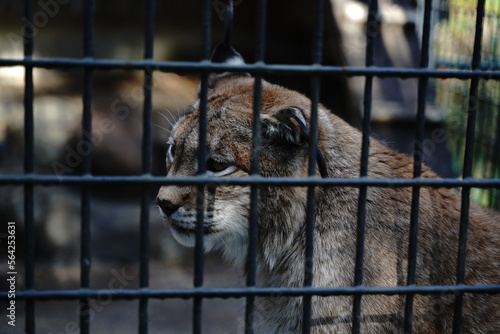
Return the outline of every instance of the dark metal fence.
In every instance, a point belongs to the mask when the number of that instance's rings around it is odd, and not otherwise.
[[[93,24],[95,13],[95,0],[86,0],[84,24],[84,57],[80,59],[33,59],[34,33],[29,23],[24,26],[24,59],[0,59],[0,66],[23,66],[25,70],[24,115],[24,175],[0,175],[0,186],[20,185],[24,187],[25,261],[25,283],[23,291],[17,291],[16,298],[25,301],[25,333],[35,333],[35,308],[40,300],[80,300],[80,333],[89,333],[89,298],[97,298],[100,291],[91,289],[89,282],[91,257],[90,190],[95,185],[113,185],[134,184],[143,186],[141,207],[140,288],[135,290],[116,289],[108,291],[113,299],[139,300],[139,333],[148,333],[148,300],[155,298],[190,298],[194,300],[193,319],[193,333],[202,333],[202,306],[204,298],[246,298],[246,332],[252,332],[255,312],[254,301],[258,296],[302,296],[304,301],[304,334],[311,331],[311,296],[354,295],[353,320],[353,333],[360,333],[360,313],[361,297],[366,294],[381,295],[406,294],[405,331],[411,333],[414,294],[456,294],[454,333],[460,333],[459,325],[462,313],[462,298],[464,293],[500,293],[500,285],[480,286],[464,286],[464,280],[470,188],[500,188],[500,179],[472,179],[472,162],[477,113],[474,102],[479,82],[500,80],[500,71],[480,69],[482,32],[485,0],[478,0],[473,54],[470,69],[442,70],[429,68],[429,58],[432,0],[426,0],[424,6],[420,67],[407,69],[374,67],[374,37],[369,32],[366,50],[366,68],[321,66],[323,33],[323,0],[315,0],[316,16],[314,31],[314,46],[311,65],[268,65],[264,63],[266,27],[266,0],[258,1],[256,64],[230,66],[208,63],[211,50],[211,18],[212,0],[203,0],[202,62],[171,62],[153,61],[153,34],[155,18],[155,0],[146,0],[146,19],[144,60],[139,61],[94,59],[94,46]],[[152,78],[154,71],[169,71],[189,73],[201,73],[201,104],[200,129],[206,129],[207,77],[210,72],[228,71],[249,72],[255,76],[255,118],[259,117],[262,76],[268,73],[298,75],[310,78],[312,95],[311,144],[309,148],[309,175],[313,177],[316,167],[316,136],[320,78],[324,76],[362,76],[366,78],[364,105],[363,139],[360,178],[356,180],[304,178],[297,179],[279,178],[262,178],[258,176],[258,155],[252,157],[252,175],[245,178],[226,178],[216,181],[220,184],[246,185],[251,187],[250,238],[246,288],[209,289],[203,287],[203,242],[200,223],[196,239],[194,289],[149,289],[149,209],[152,199],[148,190],[153,186],[169,184],[198,186],[202,195],[204,185],[215,180],[204,175],[206,151],[200,150],[199,177],[169,179],[151,176]],[[95,176],[91,174],[91,155],[84,157],[81,176],[51,176],[34,174],[34,128],[33,105],[34,95],[33,68],[59,69],[78,68],[84,69],[83,110],[82,130],[90,134],[92,117],[92,79],[95,71],[115,69],[144,71],[143,139],[142,144],[142,176]],[[311,270],[313,254],[313,228],[314,186],[358,187],[360,191],[358,206],[358,234],[356,254],[355,286],[338,288],[311,288],[311,278],[305,279],[303,288],[256,288],[257,190],[258,185],[308,186],[307,209],[306,272]],[[80,288],[75,290],[36,290],[35,283],[34,187],[39,185],[52,186],[61,184],[81,186],[81,269]],[[418,78],[419,82],[414,158],[414,179],[367,179],[369,146],[372,81],[374,77]],[[389,287],[363,287],[363,257],[365,232],[366,196],[368,187],[413,187],[413,193],[407,286]],[[470,80],[465,152],[462,179],[421,179],[423,149],[420,144],[424,138],[426,97],[427,86],[432,78],[453,78]],[[458,257],[457,286],[415,286],[416,256],[416,242],[418,223],[419,191],[423,187],[460,187],[462,191],[462,215],[460,223],[460,250]],[[367,30],[378,21],[378,1],[372,0],[369,4]],[[24,0],[24,22],[33,22],[34,1]],[[258,148],[260,130],[255,128],[253,146]],[[206,131],[200,131],[200,147],[205,147]],[[199,204],[198,222],[202,223],[202,208]],[[92,141],[84,136],[83,141],[91,148]],[[0,299],[8,300],[7,293],[1,291]]]

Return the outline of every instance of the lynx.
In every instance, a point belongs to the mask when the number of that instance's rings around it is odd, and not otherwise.
[[[259,186],[258,209],[257,285],[261,287],[303,287],[304,266],[306,203],[307,189],[303,187]],[[224,73],[210,76],[208,99],[207,175],[218,177],[248,177],[251,171],[254,78],[244,74]],[[407,275],[409,231],[412,194],[412,187],[368,187],[366,205],[366,232],[363,285],[371,287],[406,286]],[[313,287],[351,287],[354,283],[359,187],[319,186],[315,188],[315,214],[313,276]],[[262,177],[306,177],[308,166],[308,130],[311,115],[309,99],[299,93],[263,81],[262,86],[261,119],[262,131],[259,172]],[[421,187],[420,196],[416,286],[456,285],[456,275],[461,196],[458,189]],[[226,185],[207,185],[205,189],[204,244],[206,251],[219,249],[224,257],[238,267],[244,267],[247,255],[250,187]],[[357,179],[360,174],[361,133],[320,105],[318,112],[318,177]],[[466,285],[500,284],[500,219],[498,214],[472,203],[470,208],[466,264]],[[198,158],[199,101],[174,125],[168,142],[167,177],[188,177],[197,175]],[[173,235],[180,244],[191,247],[195,244],[197,186],[179,186],[167,185],[160,188],[157,198],[161,213],[170,224]],[[406,295],[363,295],[361,305],[361,333],[402,333]],[[451,333],[452,329],[455,295],[444,290],[442,294],[414,295],[413,333]],[[261,297],[257,301],[261,316],[258,322],[261,333],[299,333],[302,326],[302,297]],[[353,296],[313,296],[312,301],[312,333],[351,333]],[[462,333],[500,333],[500,296],[496,294],[464,294]],[[413,159],[392,150],[377,140],[370,139],[369,178],[396,178],[409,179],[413,177]],[[234,50],[229,50],[230,56],[224,59],[232,64],[244,62]],[[436,174],[424,165],[421,178],[438,178]]]

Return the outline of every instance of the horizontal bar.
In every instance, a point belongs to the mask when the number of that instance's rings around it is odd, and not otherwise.
[[[443,61],[436,61],[435,65],[433,65],[437,68],[441,68],[460,69],[471,69],[471,64],[469,63],[455,63]],[[500,66],[494,62],[492,61],[482,61],[478,68],[482,70],[500,70]]]
[[[182,289],[107,289],[55,290],[38,291],[34,290],[16,292],[16,299],[31,300],[69,300],[87,298],[102,298],[123,299],[154,298],[158,299],[175,298],[240,298],[250,296],[262,297],[305,296],[321,296],[360,295],[397,295],[410,294],[429,295],[440,294],[444,295],[460,293],[487,294],[500,294],[500,284],[491,285],[414,286],[376,287],[357,286],[353,287],[323,288],[302,287],[298,288],[256,288],[252,287],[238,288],[204,288]],[[0,292],[0,300],[8,300],[8,292]]]
[[[336,178],[303,177],[299,178],[271,177],[252,176],[237,178],[229,177],[225,178],[202,176],[164,178],[166,177],[145,175],[139,176],[66,176],[62,177],[46,175],[1,175],[0,180],[0,185],[21,185],[25,184],[46,185],[70,185],[91,184],[95,185],[104,184],[128,185],[132,184],[149,185],[178,185],[182,186],[205,185],[210,183],[222,186],[229,185],[247,186],[251,185],[268,186],[339,186],[358,187],[362,186],[379,187],[410,187],[415,186],[436,188],[441,187],[448,188],[465,186],[479,188],[500,188],[500,179],[475,179],[471,178],[463,179],[446,178],[442,179],[415,178],[411,179],[390,179],[386,178],[376,179],[363,177],[354,179]]]
[[[59,68],[63,69],[72,68],[91,68],[105,70],[119,69],[124,70],[153,70],[184,73],[193,72],[224,72],[229,71],[268,74],[294,74],[310,76],[314,75],[333,76],[331,75],[361,76],[372,75],[378,77],[390,77],[413,78],[424,77],[469,79],[473,77],[479,77],[486,80],[491,79],[500,80],[500,70],[491,71],[475,70],[456,70],[450,69],[444,70],[413,68],[371,67],[367,68],[311,65],[302,65],[268,64],[260,63],[241,65],[232,65],[212,63],[207,61],[197,62],[174,62],[143,60],[110,60],[55,58],[45,58],[43,59],[0,59],[0,66],[32,66],[38,68]]]

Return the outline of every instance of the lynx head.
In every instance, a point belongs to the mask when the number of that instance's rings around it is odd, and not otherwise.
[[[207,104],[208,133],[206,150],[207,154],[206,166],[208,175],[220,178],[249,176],[251,168],[253,123],[254,79],[245,74],[223,73],[210,76]],[[262,141],[259,153],[259,175],[266,177],[272,176],[279,177],[307,176],[308,159],[308,132],[310,101],[303,95],[263,81],[261,99],[261,115]],[[207,251],[220,248],[227,257],[238,262],[244,260],[247,246],[250,194],[250,187],[210,184],[204,188],[204,246]],[[199,127],[200,101],[197,101],[174,125],[168,142],[167,161],[167,177],[193,177],[198,175]],[[191,247],[195,245],[197,187],[167,185],[160,188],[157,199],[162,216],[170,222],[172,232],[176,240],[183,245]],[[303,214],[305,203],[304,189],[299,188],[280,188],[281,190],[260,187],[259,202],[259,225],[269,220],[264,213],[272,208],[288,210],[287,215],[298,221]],[[221,58],[220,53],[228,52],[229,63],[243,63],[240,55],[232,49],[218,49],[214,54]],[[273,218],[274,222],[280,218]]]
[[[250,175],[252,151],[253,109],[254,78],[230,75],[211,82],[208,98],[207,112],[208,126],[206,167],[208,176],[225,177],[242,177]],[[309,100],[298,93],[264,82],[262,94],[261,124],[262,130],[262,144],[260,150],[259,175],[264,176],[307,176],[308,151],[307,135],[301,125],[308,123]],[[206,185],[205,190],[205,207],[204,222],[205,238],[204,243],[207,250],[220,246],[232,248],[231,244],[238,244],[245,249],[249,215],[250,188],[239,186]],[[198,173],[199,102],[196,102],[188,112],[177,121],[172,130],[168,141],[167,160],[167,177],[195,177]],[[193,246],[195,237],[197,186],[164,186],[160,189],[157,199],[162,215],[170,220],[172,232],[177,241],[186,246]]]

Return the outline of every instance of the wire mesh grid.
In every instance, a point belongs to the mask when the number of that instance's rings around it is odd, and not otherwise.
[[[492,70],[481,68],[481,47],[485,1],[478,0],[471,64],[467,69],[434,69],[429,66],[429,53],[431,38],[432,0],[426,0],[423,9],[422,41],[419,67],[406,69],[374,67],[374,38],[368,38],[366,49],[366,68],[321,66],[323,33],[323,0],[316,0],[315,7],[314,49],[312,65],[268,65],[264,63],[266,28],[266,0],[258,1],[256,63],[247,65],[225,65],[209,63],[211,48],[211,1],[203,0],[202,62],[167,62],[153,61],[153,37],[155,17],[155,0],[145,1],[146,7],[144,61],[94,59],[94,42],[93,25],[95,14],[95,0],[85,0],[84,5],[84,59],[45,59],[33,58],[34,38],[33,25],[24,25],[24,59],[0,59],[0,66],[23,66],[25,70],[24,103],[24,175],[0,175],[0,185],[22,185],[24,189],[25,259],[25,282],[23,291],[17,293],[16,298],[25,300],[25,333],[35,333],[35,308],[40,300],[80,300],[80,333],[90,333],[89,299],[98,297],[99,291],[90,288],[91,255],[90,190],[95,185],[133,184],[142,186],[140,226],[140,289],[118,289],[108,291],[113,299],[139,300],[139,333],[148,333],[148,303],[150,299],[179,298],[193,298],[193,333],[202,333],[202,307],[204,298],[246,298],[245,332],[253,332],[256,296],[303,296],[303,334],[311,331],[311,296],[354,295],[353,318],[353,333],[360,333],[361,297],[368,294],[379,295],[401,294],[406,296],[405,315],[405,333],[412,331],[413,297],[417,294],[435,294],[445,292],[456,295],[454,325],[454,332],[459,334],[463,293],[500,293],[500,285],[464,286],[465,259],[470,191],[474,188],[500,188],[500,178],[473,178],[472,168],[476,130],[477,111],[472,102],[467,114],[462,179],[420,179],[422,168],[422,147],[416,143],[423,141],[425,122],[426,90],[432,78],[469,80],[468,98],[470,102],[477,98],[479,84],[496,83],[500,76],[498,68]],[[151,150],[152,78],[155,71],[181,71],[187,73],[201,73],[200,148],[206,142],[208,73],[225,71],[248,72],[255,76],[254,118],[258,121],[262,88],[262,76],[268,73],[298,75],[310,78],[312,95],[311,144],[309,148],[309,178],[262,178],[257,174],[259,158],[255,153],[252,159],[252,172],[249,177],[218,180],[219,184],[243,185],[252,187],[246,288],[209,289],[203,287],[203,198],[198,199],[198,226],[196,241],[193,289],[149,289],[149,225],[150,187],[160,185],[193,185],[198,187],[199,198],[203,196],[203,188],[214,179],[204,176],[206,152],[201,149],[198,156],[200,177],[168,179],[151,175]],[[92,129],[92,79],[95,71],[119,69],[144,71],[144,88],[142,158],[142,176],[92,176],[91,171],[91,155],[84,157],[81,176],[56,176],[38,175],[34,173],[34,131],[33,108],[34,95],[33,72],[34,68],[82,68],[84,73],[82,132],[90,133]],[[256,288],[257,206],[257,187],[262,185],[279,186],[308,186],[306,230],[306,273],[312,271],[314,216],[314,186],[359,187],[355,286],[338,288],[312,288],[312,275],[305,279],[303,288]],[[81,227],[80,288],[73,290],[36,290],[35,283],[34,187],[40,185],[53,186],[63,184],[81,186]],[[315,155],[320,76],[365,76],[362,159],[359,179],[315,179],[316,161]],[[419,82],[414,159],[414,179],[367,179],[372,93],[372,81],[374,77],[418,78]],[[366,195],[368,187],[413,187],[407,286],[393,287],[363,287],[363,263],[366,211]],[[419,195],[421,187],[460,187],[462,191],[462,218],[460,224],[460,251],[458,255],[457,286],[415,286]],[[369,2],[368,23],[377,22],[379,10],[377,0]],[[24,4],[24,16],[28,22],[33,21],[34,1],[26,0]],[[260,129],[255,127],[252,146],[260,147]],[[91,147],[93,142],[87,138],[81,138]],[[7,300],[7,293],[1,292],[1,300]]]

